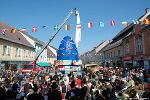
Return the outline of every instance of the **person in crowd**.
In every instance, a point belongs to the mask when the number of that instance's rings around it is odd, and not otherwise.
[[[67,91],[66,86],[64,83],[64,82],[63,80],[60,84],[60,89],[62,96],[63,100],[65,97],[65,95]]]
[[[20,99],[21,98],[20,93],[20,84],[19,84],[17,79],[14,79],[14,82],[12,86],[12,91],[14,95],[16,98],[16,99]]]
[[[87,100],[89,95],[89,88],[86,86],[85,86],[81,88],[80,93],[80,100]]]
[[[72,81],[70,85],[71,89],[68,91],[67,92],[65,98],[66,100],[70,100],[71,97],[75,96],[79,96],[80,92],[79,88],[76,88],[76,86],[75,81]]]
[[[25,82],[24,87],[25,97],[28,93],[30,88],[31,89],[32,88],[31,83],[30,85],[29,80],[30,79],[26,78],[26,82]]]
[[[3,84],[4,83],[0,83],[0,98],[4,98],[2,99],[6,100],[6,93],[5,88]]]
[[[65,76],[64,74],[63,80],[66,86],[66,89],[69,84],[69,78],[67,74]]]
[[[105,100],[105,99],[99,92],[99,90],[95,90],[94,92],[93,99],[96,100]]]
[[[134,87],[135,86],[135,82],[132,78],[132,76],[130,76],[129,75],[128,80],[126,84],[126,88],[130,90],[130,88]]]
[[[76,85],[79,89],[80,87],[81,89],[82,81],[79,75],[78,75],[76,79]]]
[[[48,91],[48,100],[62,100],[61,92],[58,90],[58,86],[56,82],[53,82],[51,86],[51,91]]]

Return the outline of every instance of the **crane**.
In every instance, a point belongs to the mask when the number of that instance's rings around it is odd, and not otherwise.
[[[59,26],[58,24],[58,28],[50,38],[46,44],[45,42],[45,46],[44,44],[39,54],[36,55],[34,60],[32,61],[32,65],[36,65],[36,60],[37,62],[38,58],[44,50],[45,49],[47,48],[50,43],[55,37],[63,26],[71,16],[71,15],[75,14],[73,15],[77,15],[77,9],[75,8],[72,10],[71,10],[67,16]]]

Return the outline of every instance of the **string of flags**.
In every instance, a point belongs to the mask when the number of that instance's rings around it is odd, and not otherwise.
[[[94,27],[93,23],[94,25],[94,22],[90,21],[89,23],[88,21],[87,27],[90,29]],[[145,18],[143,22],[145,25],[149,25],[150,23],[150,19],[146,18]],[[65,30],[68,31],[71,29],[71,25],[70,24],[66,24],[64,27]],[[7,28],[4,28],[0,26],[0,33],[3,34],[6,32]],[[116,26],[117,23],[113,20],[110,21],[110,26],[112,27]],[[34,33],[38,31],[39,27],[33,26],[32,29],[33,34]],[[130,23],[126,21],[122,21],[124,22],[121,22],[122,26],[126,26],[125,27],[129,25],[131,22]],[[101,21],[99,22],[97,23],[99,23],[99,27],[103,28],[104,26],[105,28],[105,23]],[[136,20],[132,20],[132,23],[135,24],[140,24],[141,22]],[[12,28],[10,31],[12,33],[14,33],[18,30],[16,28]],[[27,28],[23,28],[18,31],[22,32],[27,32]],[[57,31],[59,27],[59,25],[55,25],[54,27],[54,31]],[[42,28],[50,28],[47,26],[43,25]],[[81,28],[81,24],[79,25],[77,25],[76,28],[79,27],[77,28]]]

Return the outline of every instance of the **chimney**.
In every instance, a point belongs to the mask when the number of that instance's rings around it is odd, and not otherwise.
[[[146,8],[145,11],[147,14],[150,10],[150,8]]]

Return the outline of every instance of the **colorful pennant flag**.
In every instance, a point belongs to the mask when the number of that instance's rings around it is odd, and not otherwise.
[[[0,29],[0,34],[5,34],[6,30],[7,29]]]
[[[104,22],[101,22],[99,23],[100,27],[104,27]]]
[[[26,28],[23,28],[19,31],[23,32],[27,32]]]
[[[11,33],[16,33],[16,29],[14,27],[11,31]]]
[[[32,32],[37,32],[37,27],[32,27]]]
[[[92,22],[89,22],[88,24],[88,28],[92,28],[93,26]]]
[[[126,21],[122,22],[123,27],[124,26],[128,26],[128,22],[124,22]]]
[[[56,32],[59,28],[59,26],[57,25],[56,26],[55,24],[54,29]]]
[[[45,26],[42,26],[42,28],[46,28],[48,26],[43,25]]]
[[[66,26],[65,24],[65,29],[66,31],[70,30],[70,25],[68,23]]]
[[[75,39],[76,47],[78,47],[78,44],[81,39],[81,26],[80,21],[79,10],[77,13],[77,19],[76,32]]]
[[[112,21],[111,19],[110,24],[112,27],[116,25],[115,21],[113,19]]]
[[[150,24],[150,19],[146,19],[148,18],[144,19],[143,23],[144,21],[144,24]]]

